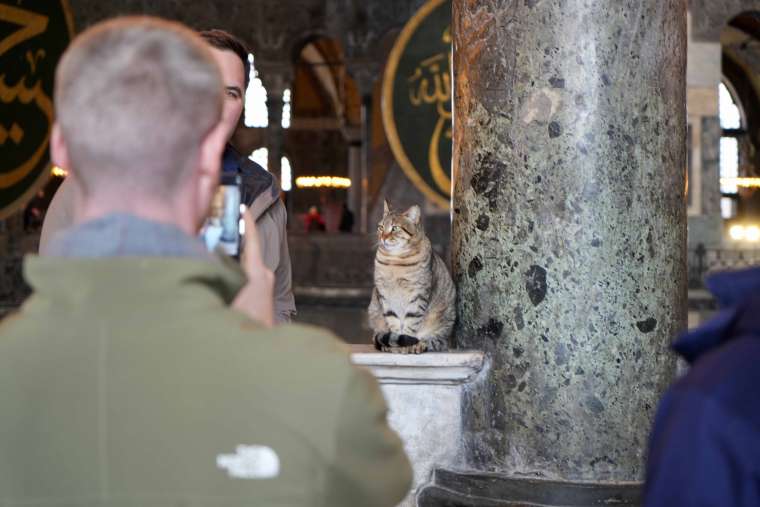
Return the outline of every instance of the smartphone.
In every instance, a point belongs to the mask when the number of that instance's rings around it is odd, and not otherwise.
[[[210,213],[200,233],[201,237],[209,251],[221,250],[224,254],[238,258],[241,250],[241,194],[240,190],[241,176],[234,174],[222,174],[221,183],[213,198]]]

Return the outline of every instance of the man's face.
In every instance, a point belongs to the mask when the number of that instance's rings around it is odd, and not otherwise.
[[[237,55],[232,51],[219,49],[211,47],[211,51],[220,68],[225,86],[225,99],[221,122],[227,135],[227,140],[230,139],[236,128],[243,110],[244,102],[245,88],[244,64]]]

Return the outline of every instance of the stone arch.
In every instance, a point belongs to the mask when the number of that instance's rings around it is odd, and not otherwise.
[[[727,0],[718,2],[714,0],[690,0],[689,5],[692,17],[692,39],[701,42],[716,42],[720,40],[722,30],[732,19],[745,12],[756,11],[760,12],[760,0]]]
[[[722,177],[760,177],[760,95],[760,87],[757,83],[760,76],[760,2],[756,2],[758,10],[743,10],[728,19],[721,29],[721,70],[722,80],[740,111],[741,120],[737,129],[735,125],[722,125],[721,138],[720,173]],[[739,189],[723,180],[721,187],[724,218],[729,219],[735,217],[740,220],[757,216],[760,211],[760,196],[752,189]]]

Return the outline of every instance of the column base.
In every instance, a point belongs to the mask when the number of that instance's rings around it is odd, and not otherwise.
[[[417,497],[417,506],[423,507],[597,507],[614,505],[616,507],[638,507],[642,505],[642,484],[635,482],[626,483],[612,482],[601,483],[554,481],[513,477],[494,473],[463,473],[436,469],[433,484],[421,488]]]

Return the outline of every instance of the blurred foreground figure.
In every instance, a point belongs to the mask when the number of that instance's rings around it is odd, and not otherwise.
[[[252,218],[247,214],[245,274],[236,265],[209,254],[196,235],[218,185],[226,132],[220,121],[224,88],[219,69],[204,41],[183,26],[151,18],[123,18],[100,24],[84,33],[69,48],[57,69],[55,98],[57,119],[50,142],[54,163],[68,169],[79,194],[76,225],[52,238],[46,258],[27,258],[24,272],[35,292],[16,315],[0,325],[0,495],[3,505],[277,506],[393,506],[406,494],[412,474],[399,440],[386,424],[386,405],[372,376],[351,366],[346,352],[334,337],[318,329],[287,325],[273,328],[273,276],[261,260]]]
[[[645,505],[649,507],[747,507],[760,505],[760,368],[760,268],[716,275],[707,280],[707,285],[722,309],[714,318],[676,342],[673,348],[691,364],[690,372],[669,389],[660,404],[650,442]]]

